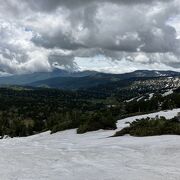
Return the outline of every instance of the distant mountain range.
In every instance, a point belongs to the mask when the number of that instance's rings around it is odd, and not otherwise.
[[[100,85],[106,85],[122,81],[133,78],[147,78],[168,77],[175,77],[180,76],[179,72],[170,71],[140,70],[128,73],[120,74],[114,74],[104,73],[93,71],[71,72],[64,70],[59,69],[55,69],[51,72],[38,72],[30,74],[17,75],[5,77],[0,77],[0,84],[1,86],[8,85],[19,85],[37,87],[62,88],[61,89],[71,89],[87,88],[96,87]]]
[[[0,77],[0,85],[24,85],[29,84],[33,82],[44,80],[45,80],[58,77],[82,77],[91,75],[97,73],[94,71],[90,71],[76,72],[72,72],[56,68],[51,72],[37,72],[29,74],[13,75],[12,76]]]

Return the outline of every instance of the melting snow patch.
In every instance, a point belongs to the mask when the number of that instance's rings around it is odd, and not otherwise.
[[[173,90],[172,89],[168,91],[161,95],[164,97],[167,96],[171,94],[173,94]]]
[[[144,98],[143,96],[139,98],[138,97],[137,102]]]
[[[136,97],[133,98],[128,100],[126,100],[126,102],[130,102],[136,99]]]

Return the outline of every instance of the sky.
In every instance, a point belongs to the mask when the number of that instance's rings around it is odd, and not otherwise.
[[[4,0],[0,0],[0,75],[17,74],[29,73],[41,71],[52,71],[54,67],[57,67],[70,70],[92,70],[115,73],[122,73],[142,69],[171,70],[180,71],[180,0]]]

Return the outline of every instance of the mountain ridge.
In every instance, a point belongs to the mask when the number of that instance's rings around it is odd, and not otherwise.
[[[147,70],[139,70],[127,73],[120,74],[116,74],[106,73],[94,71],[78,71],[72,72],[65,70],[55,68],[52,72],[39,72],[28,74],[21,75],[17,75],[5,77],[0,77],[0,84],[1,86],[16,85],[28,86],[39,87],[62,88],[63,89],[72,89],[87,88],[100,85],[104,85],[110,83],[115,83],[120,81],[123,80],[134,78],[145,78],[166,77],[173,77],[180,76],[180,72],[170,71]]]
[[[169,71],[151,71],[143,70],[139,70],[133,72],[121,74],[97,73],[91,74],[87,76],[75,77],[76,76],[66,77],[57,77],[33,82],[27,85],[31,86],[40,87],[50,87],[54,88],[71,89],[88,88],[95,87],[101,85],[109,86],[109,83],[118,83],[122,81],[128,80],[134,78],[134,80],[137,78],[150,78],[169,77],[173,77],[180,76],[180,74],[179,72]]]

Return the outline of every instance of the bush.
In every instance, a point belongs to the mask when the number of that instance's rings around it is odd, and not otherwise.
[[[110,114],[106,113],[105,114],[101,113],[93,113],[93,114],[89,116],[87,120],[81,124],[77,130],[78,135],[79,134],[84,133],[90,131],[95,131],[101,129],[109,130],[116,129],[116,120],[114,120],[114,119]]]
[[[67,122],[62,122],[54,126],[53,127],[51,131],[51,134],[56,133],[56,132],[65,130],[75,128],[73,125],[74,124],[70,121],[65,121]]]
[[[129,134],[133,136],[140,136],[138,137],[144,136],[164,135],[166,134],[179,135],[180,135],[180,122],[178,118],[177,117],[171,118],[173,119],[168,120],[164,117],[160,117],[152,118],[147,117],[147,118],[138,119],[135,121],[131,123],[129,127],[126,127],[121,130],[117,132],[116,132],[114,136],[122,136],[126,134]]]
[[[67,112],[65,113],[55,113],[50,116],[48,120],[48,127],[51,131],[51,133],[56,133],[56,132],[65,130],[70,129],[77,128],[79,126],[81,118],[82,115],[78,115],[76,113],[70,112],[72,113]],[[78,118],[76,117],[78,116]]]

